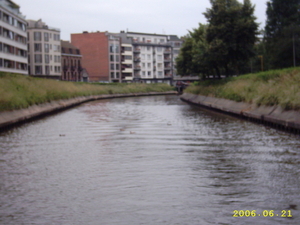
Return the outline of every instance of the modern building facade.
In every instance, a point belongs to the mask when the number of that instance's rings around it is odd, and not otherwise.
[[[106,32],[95,32],[91,33],[84,31],[86,32],[75,34],[71,34],[71,43],[78,48],[79,48],[83,57],[82,62],[83,67],[85,68],[89,75],[89,81],[96,82],[121,82],[121,40],[119,36]]]
[[[80,55],[80,50],[73,45],[68,41],[63,41],[62,39],[61,44],[61,51],[62,69],[61,80],[68,81],[84,81],[83,78],[82,57],[81,53]]]
[[[20,7],[12,1],[8,0],[0,0],[0,71],[7,72],[23,74],[28,74],[27,51],[27,35],[26,31],[27,27],[27,23],[24,16],[20,12]]]
[[[169,38],[169,42],[173,48],[173,64],[172,62],[173,68],[172,67],[173,74],[173,78],[177,76],[178,76],[177,71],[175,66],[176,64],[176,58],[178,57],[180,49],[182,46],[183,42],[182,40],[177,37],[179,36],[173,35],[169,35],[168,38]]]
[[[27,28],[28,38],[28,49],[29,53],[28,56],[29,68],[28,70],[30,75],[38,77],[50,78],[55,79],[61,79],[61,72],[62,74],[61,65],[61,52],[60,33],[60,29],[47,26],[41,19],[36,21],[34,20],[27,20],[28,24],[28,30]]]
[[[134,62],[133,66],[134,68],[133,79],[135,82],[158,83],[166,83],[171,84],[173,75],[173,48],[169,40],[167,35],[154,34],[131,32],[127,32],[127,37],[132,37],[133,56]]]

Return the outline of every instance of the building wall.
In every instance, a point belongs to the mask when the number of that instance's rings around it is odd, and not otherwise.
[[[161,82],[170,83],[170,80],[172,80],[172,66],[173,62],[172,57],[172,47],[170,43],[168,43],[168,39],[166,35],[147,34],[135,33],[131,32],[126,34],[133,39],[133,47],[134,69],[134,75],[135,79],[143,80],[148,83]]]
[[[60,30],[56,28],[51,28],[44,23],[40,20],[36,21],[32,20],[28,20],[28,39],[29,59],[28,57],[29,65],[29,74],[34,76],[41,77],[49,78],[60,79],[61,75],[61,55],[60,34]]]
[[[19,7],[10,1],[10,2],[3,0],[0,3],[0,71],[7,72],[24,74],[28,74],[27,51],[27,35],[26,31],[27,27],[27,23],[24,16],[19,12]]]
[[[75,34],[71,34],[71,44],[79,48],[83,57],[82,60],[82,65],[87,71],[89,75],[89,81],[95,81],[93,82],[102,81],[110,81],[109,47],[108,40],[108,36],[103,32],[89,33],[85,33]]]
[[[61,43],[62,69],[61,80],[70,81],[83,81],[83,76],[82,59],[82,55],[80,55],[80,50],[74,46],[72,45],[67,41],[61,41]]]

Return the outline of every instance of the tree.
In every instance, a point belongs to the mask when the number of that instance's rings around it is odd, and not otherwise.
[[[199,24],[199,27],[188,32],[190,33],[184,37],[184,43],[176,60],[176,66],[178,73],[183,75],[187,74],[190,75],[195,74],[200,75],[205,78],[205,76],[209,74],[210,66],[208,62],[209,58],[207,54],[207,47],[208,49],[206,38],[206,33],[207,25]]]
[[[258,32],[258,24],[255,22],[256,18],[254,15],[254,7],[249,0],[244,0],[243,5],[236,0],[210,0],[212,7],[205,12],[204,14],[207,19],[209,24],[207,30],[207,40],[209,47],[209,53],[215,60],[215,67],[217,71],[223,68],[227,76],[230,74],[230,70],[234,69],[238,75],[243,65],[249,61],[249,59],[255,55],[254,46]]]
[[[271,0],[267,2],[267,11],[266,9],[267,19],[265,29],[265,35],[267,54],[270,59],[272,69],[273,68],[282,68],[294,66],[298,62],[300,61],[300,40],[299,42],[300,34],[300,0],[291,0],[287,1],[281,0]]]

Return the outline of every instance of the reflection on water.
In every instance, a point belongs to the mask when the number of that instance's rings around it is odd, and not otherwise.
[[[300,196],[299,174],[300,170],[300,137],[247,122],[205,111],[180,101],[177,96],[127,98],[91,102],[64,112],[22,126],[0,134],[0,224],[139,224],[299,224]],[[253,217],[233,218],[233,210],[256,210],[257,215]],[[293,218],[281,218],[281,210],[292,210]],[[274,217],[262,217],[263,210],[274,210]]]

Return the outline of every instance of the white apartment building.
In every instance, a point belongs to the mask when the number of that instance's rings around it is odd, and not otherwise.
[[[132,37],[133,57],[133,81],[139,81],[149,83],[166,83],[171,84],[172,82],[173,67],[172,46],[169,42],[167,35],[151,34],[143,33],[127,32],[127,37]]]
[[[0,0],[0,71],[5,72],[17,73],[22,74],[28,74],[27,65],[27,32],[26,34],[27,23],[24,16],[20,12],[20,8],[17,4],[12,1],[8,0]]]
[[[28,36],[28,54],[29,70],[29,74],[33,76],[40,77],[56,79],[61,79],[61,57],[60,34],[60,29],[47,26],[41,19],[37,21],[33,20],[27,20],[28,24],[28,30],[27,28]]]

